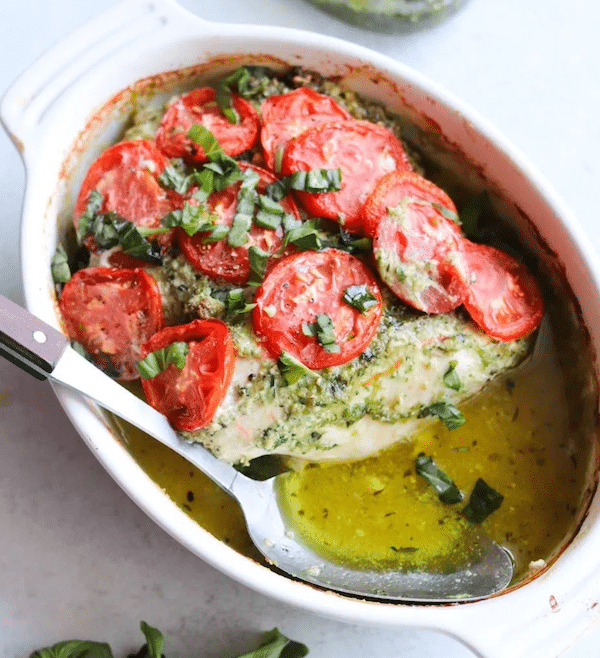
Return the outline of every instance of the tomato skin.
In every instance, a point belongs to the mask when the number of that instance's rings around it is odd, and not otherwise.
[[[226,238],[213,243],[202,243],[206,234],[200,233],[190,236],[180,229],[178,236],[179,245],[186,258],[196,270],[212,278],[222,279],[232,284],[243,285],[247,283],[250,273],[249,248],[253,245],[272,255],[272,260],[276,258],[283,243],[284,232],[282,227],[272,230],[253,224],[248,234],[248,243],[239,247],[233,247],[228,244]],[[234,216],[241,182],[238,181],[225,190],[211,193],[205,204],[219,215],[219,222],[230,226]],[[245,170],[249,167],[259,174],[260,180],[256,190],[262,193],[267,185],[276,181],[276,177],[268,171],[259,167],[240,162],[240,169]],[[299,218],[299,213],[293,198],[289,195],[279,202],[285,211]]]
[[[144,140],[132,140],[118,143],[110,147],[95,160],[86,174],[77,198],[73,217],[75,228],[79,226],[79,219],[86,209],[90,195],[93,190],[98,190],[104,197],[100,212],[115,212],[124,219],[143,227],[156,227],[160,225],[160,220],[174,208],[175,199],[173,193],[161,187],[158,178],[168,164],[167,158],[152,144]],[[98,250],[93,241],[86,245],[93,251]]]
[[[193,90],[175,100],[166,110],[155,137],[157,147],[170,158],[179,157],[192,165],[206,162],[208,159],[200,146],[186,136],[193,124],[201,124],[211,131],[225,152],[231,156],[239,155],[253,146],[258,136],[260,118],[250,103],[238,95],[232,93],[232,106],[241,119],[239,124],[231,124],[215,102],[215,90],[209,87],[201,87]]]
[[[195,320],[185,325],[167,327],[153,336],[142,346],[141,358],[145,358],[151,352],[167,347],[176,342],[186,342],[189,346],[189,351],[184,368],[180,369],[173,364],[153,378],[140,380],[145,394],[150,405],[165,415],[173,426],[180,431],[194,431],[203,427],[211,422],[231,383],[235,366],[235,355],[234,344],[226,324],[216,318],[205,320]]]
[[[376,280],[369,268],[354,256],[336,249],[327,249],[323,251],[308,251],[290,255],[276,263],[264,280],[255,297],[256,306],[253,311],[253,323],[255,334],[268,353],[277,360],[284,350],[308,367],[315,370],[341,364],[351,360],[363,352],[371,341],[378,329],[383,310],[382,297]],[[333,322],[336,341],[340,348],[340,353],[328,353],[317,341],[316,337],[305,335],[302,328],[304,323],[311,324],[322,313],[328,314]],[[365,285],[368,291],[376,297],[377,305],[362,313],[342,300],[345,289],[353,285]]]
[[[151,336],[162,328],[164,323],[161,295],[156,281],[143,269],[88,268],[77,271],[64,286],[59,304],[68,337],[82,344],[99,368],[109,367],[118,373],[119,379],[131,381],[140,377],[135,364],[139,361],[141,345]]]
[[[282,158],[282,175],[288,175],[298,171],[316,169],[341,169],[341,190],[333,192],[318,193],[296,192],[296,196],[309,214],[316,217],[324,217],[335,220],[348,230],[355,233],[363,233],[361,211],[362,206],[378,180],[386,173],[396,170],[410,171],[410,165],[402,144],[388,129],[368,121],[349,120],[321,124],[305,131],[288,143]]]
[[[541,322],[544,314],[543,295],[535,278],[523,263],[505,252],[488,245],[478,244],[465,239],[463,247],[470,276],[464,306],[472,318],[490,337],[500,341],[510,341],[525,337],[535,331]]]
[[[283,149],[290,140],[313,126],[329,121],[351,119],[351,115],[345,110],[331,97],[317,92],[308,88],[300,87],[288,93],[268,97],[261,106],[262,126],[260,134],[260,139],[266,166],[271,170],[276,171],[277,150]]]
[[[444,313],[455,309],[463,302],[465,294],[465,266],[462,255],[462,234],[458,224],[444,216],[436,205],[456,214],[456,208],[448,195],[430,181],[413,172],[392,172],[380,180],[362,209],[366,232],[373,237],[373,251],[380,276],[392,291],[405,303],[425,313]]]

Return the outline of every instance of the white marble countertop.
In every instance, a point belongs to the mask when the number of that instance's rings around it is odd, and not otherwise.
[[[103,470],[70,424],[47,383],[37,382],[8,362],[0,362],[0,658],[26,658],[35,649],[71,637],[109,641],[117,658],[143,644],[138,622],[143,619],[164,631],[169,658],[234,656],[253,646],[262,632],[277,626],[286,634],[309,645],[312,657],[386,658],[465,658],[473,655],[456,641],[430,631],[370,629],[322,619],[274,602],[228,579],[188,552],[146,517]],[[444,85],[490,120],[534,162],[578,217],[594,246],[600,249],[597,195],[600,167],[596,151],[600,151],[600,52],[598,48],[599,5],[591,0],[570,3],[559,0],[472,0],[445,25],[407,35],[378,35],[345,25],[296,0],[181,0],[182,6],[210,20],[294,26],[342,37],[395,57]],[[86,20],[116,3],[112,0],[79,1],[73,0],[3,2],[0,12],[0,94],[41,53]],[[19,216],[25,178],[19,155],[5,134],[0,132],[0,294],[22,303],[19,264]],[[564,655],[570,658],[599,655],[600,628],[593,629]]]

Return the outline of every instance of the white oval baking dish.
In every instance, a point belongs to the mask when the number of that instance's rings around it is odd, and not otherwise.
[[[23,206],[21,250],[24,292],[28,308],[51,325],[59,326],[49,262],[70,218],[66,212],[88,163],[101,149],[117,137],[125,117],[125,108],[137,94],[176,89],[186,78],[185,74],[165,74],[140,87],[136,81],[210,62],[211,70],[228,70],[252,58],[304,66],[328,75],[342,75],[355,87],[399,109],[416,125],[442,138],[429,145],[454,166],[469,162],[469,171],[509,197],[517,228],[526,243],[544,243],[560,265],[578,302],[590,340],[590,354],[596,354],[600,345],[600,266],[575,221],[532,165],[483,119],[450,94],[416,72],[385,56],[340,40],[291,29],[209,23],[184,10],[172,0],[127,0],[83,27],[36,61],[11,87],[2,101],[1,119],[24,158],[28,182]],[[196,524],[145,475],[113,433],[110,422],[94,405],[57,386],[55,390],[70,419],[104,467],[147,514],[192,552],[241,583],[297,607],[348,622],[436,629],[455,637],[479,655],[488,658],[554,658],[600,621],[600,497],[596,492],[577,535],[548,569],[523,585],[485,601],[444,606],[417,606],[370,602],[324,592],[279,575],[228,548]]]

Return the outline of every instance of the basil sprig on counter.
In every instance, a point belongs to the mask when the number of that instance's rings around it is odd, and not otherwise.
[[[170,365],[174,365],[180,369],[184,369],[189,349],[189,344],[185,342],[176,342],[166,347],[152,352],[143,359],[137,362],[137,369],[143,379],[152,379],[167,369]]]
[[[52,646],[34,651],[29,658],[115,658],[108,643],[82,640],[69,640],[57,643]],[[275,628],[265,634],[259,646],[255,649],[238,656],[238,658],[304,658],[309,652],[306,645],[290,639],[283,635],[276,627]],[[146,642],[136,653],[129,654],[128,658],[165,658],[165,642],[162,632],[142,621],[140,626],[145,638]],[[198,655],[199,647],[191,647],[191,655]]]
[[[450,477],[437,466],[432,458],[424,453],[420,453],[416,459],[416,470],[417,474],[424,478],[436,491],[441,502],[448,504],[453,504],[459,502],[463,499],[463,495],[456,484],[452,481]]]

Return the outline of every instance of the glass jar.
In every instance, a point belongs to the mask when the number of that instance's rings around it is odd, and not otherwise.
[[[467,0],[309,0],[310,3],[346,22],[373,31],[390,33],[414,30],[434,25],[456,12]]]

